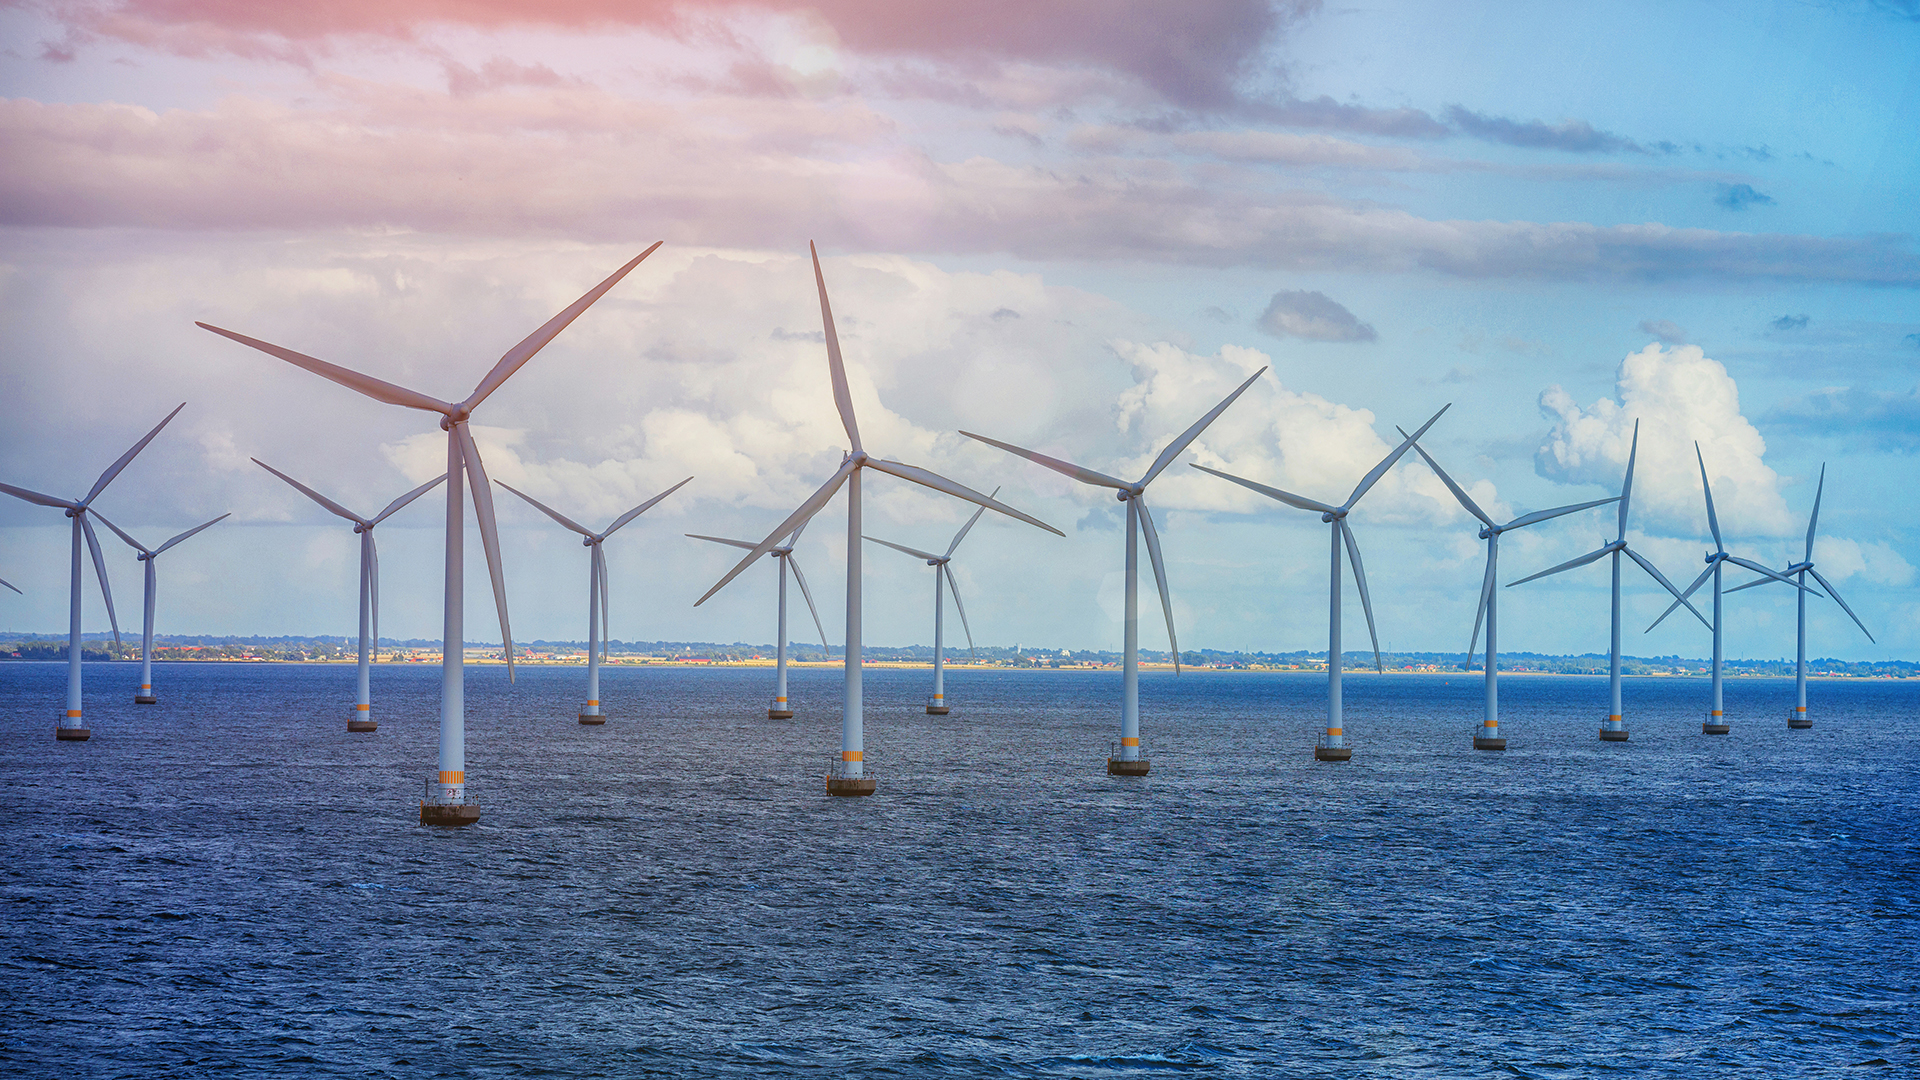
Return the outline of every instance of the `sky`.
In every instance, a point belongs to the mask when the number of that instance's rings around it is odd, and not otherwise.
[[[1060,528],[1064,539],[989,513],[953,561],[974,639],[995,645],[1116,650],[1121,640],[1123,509],[1111,496],[959,435],[970,430],[1128,478],[1248,375],[1266,372],[1150,489],[1183,648],[1325,649],[1328,527],[1309,515],[1186,467],[1192,461],[1334,504],[1408,431],[1447,407],[1422,443],[1489,513],[1506,516],[1617,495],[1635,421],[1641,435],[1629,541],[1683,586],[1709,550],[1700,459],[1731,551],[1776,567],[1798,559],[1824,467],[1816,562],[1875,635],[1872,643],[1828,600],[1809,604],[1812,655],[1920,660],[1920,12],[1913,0],[1592,5],[1051,2],[349,0],[323,5],[200,0],[0,0],[0,403],[0,481],[71,498],[178,403],[187,406],[95,506],[148,546],[222,513],[234,515],[159,561],[162,634],[354,634],[357,537],[249,459],[257,458],[365,514],[445,468],[435,416],[381,404],[194,327],[202,319],[448,400],[464,397],[505,350],[655,240],[665,244],[482,405],[473,427],[490,475],[595,528],[685,478],[694,480],[607,542],[614,638],[771,642],[775,576],[770,560],[694,607],[734,560],[685,532],[759,539],[835,470],[848,443],[833,406],[807,243],[819,243],[866,449],[989,491]],[[1412,454],[1352,512],[1384,649],[1465,649],[1484,565],[1476,524]],[[588,557],[575,536],[502,492],[502,545],[516,639],[584,639]],[[67,532],[59,512],[7,498],[0,510],[0,627],[54,633],[66,626]],[[1501,592],[1502,648],[1562,654],[1607,648],[1605,563]],[[385,636],[439,637],[443,508],[436,493],[380,526]],[[930,643],[930,569],[871,544],[864,559],[868,642]],[[867,534],[941,551],[972,508],[887,476],[865,480]],[[1501,545],[1503,581],[1576,557],[1613,535],[1612,506],[1510,533]],[[1777,584],[1728,599],[1729,656],[1792,656],[1793,596]],[[797,550],[835,641],[844,627],[845,500],[835,500]],[[1641,633],[1667,603],[1654,583],[1629,572],[1627,652],[1706,656],[1708,632],[1688,618]],[[105,534],[122,628],[138,628],[140,577],[131,550]],[[498,638],[477,543],[468,544],[468,638]],[[1167,644],[1149,574],[1142,590],[1142,645]],[[1366,641],[1348,579],[1348,650]],[[106,629],[105,608],[89,583],[86,628]]]

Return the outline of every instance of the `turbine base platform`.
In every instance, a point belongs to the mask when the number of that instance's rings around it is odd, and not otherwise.
[[[864,776],[860,777],[839,777],[830,775],[827,779],[827,794],[831,796],[844,797],[860,797],[874,795],[876,788],[876,778]]]
[[[607,716],[602,713],[590,714],[582,713],[577,716],[578,724],[592,726],[604,725],[607,720]]]
[[[364,732],[368,733],[377,731],[378,723],[369,719],[352,719],[347,722],[347,732],[354,733]]]
[[[771,720],[777,720],[792,719],[794,715],[793,711],[789,709],[767,709],[767,718]]]
[[[1488,737],[1475,736],[1472,741],[1473,749],[1487,751],[1505,751],[1508,741],[1503,737]]]
[[[1712,723],[1708,722],[1702,724],[1702,730],[1703,734],[1714,735],[1726,735],[1730,733],[1730,724],[1726,723]]]
[[[1150,768],[1150,760],[1146,758],[1126,760],[1109,757],[1107,761],[1107,774],[1111,776],[1124,776],[1135,777],[1148,775]]]
[[[1603,728],[1599,732],[1600,741],[1619,742],[1629,741],[1629,732],[1623,729],[1617,730]]]
[[[1334,747],[1316,746],[1314,756],[1316,761],[1345,762],[1351,759],[1353,751],[1351,747]],[[1480,741],[1476,739],[1476,744]]]
[[[90,737],[90,729],[83,727],[56,727],[56,740],[61,741],[88,741]]]
[[[1813,724],[1810,718],[1802,716],[1797,716],[1789,718],[1787,725],[1789,729],[1802,730],[1812,728]]]
[[[157,696],[151,695],[137,695],[133,699],[135,704],[148,705],[153,705],[157,704]]]
[[[420,823],[424,825],[443,827],[460,827],[476,823],[480,815],[480,807],[474,803],[452,804],[432,804],[423,802],[420,806]]]
[[[950,711],[950,707],[943,705],[929,705],[924,708],[927,715],[948,715]]]

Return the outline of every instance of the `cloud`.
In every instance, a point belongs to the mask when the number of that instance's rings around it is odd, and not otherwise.
[[[1810,321],[1806,314],[1796,316],[1790,315],[1783,315],[1771,321],[1769,325],[1773,330],[1784,332],[1804,329]]]
[[[1883,391],[1846,387],[1821,389],[1781,403],[1764,418],[1770,423],[1803,435],[1845,439],[1850,446],[1870,451],[1911,453],[1920,452],[1920,385],[1908,391]]]
[[[1461,132],[1486,141],[1533,149],[1549,149],[1580,153],[1649,153],[1647,149],[1633,140],[1598,130],[1584,120],[1570,119],[1557,124],[1548,124],[1539,120],[1518,121],[1477,112],[1455,105],[1446,110],[1447,120]]]
[[[1647,533],[1677,537],[1706,536],[1705,512],[1694,445],[1697,440],[1713,485],[1717,512],[1729,538],[1785,536],[1794,527],[1782,495],[1780,477],[1764,463],[1765,443],[1756,428],[1741,414],[1737,386],[1722,364],[1705,356],[1697,345],[1666,348],[1656,343],[1626,357],[1616,371],[1616,398],[1604,398],[1583,409],[1557,384],[1540,394],[1540,409],[1554,425],[1535,455],[1536,472],[1560,483],[1592,483],[1617,493],[1638,420],[1639,440],[1633,499],[1634,522]]]
[[[1844,538],[1815,535],[1814,558],[1821,574],[1832,581],[1843,581],[1850,577],[1857,577],[1871,584],[1892,587],[1906,587],[1915,581],[1915,569],[1900,553],[1884,542],[1860,542]]]
[[[1647,319],[1640,322],[1637,326],[1638,330],[1670,345],[1684,344],[1688,336],[1687,330],[1668,320],[1662,319]]]
[[[1328,342],[1360,342],[1377,340],[1377,334],[1371,325],[1362,323],[1344,306],[1317,291],[1282,291],[1275,294],[1256,324],[1263,330],[1276,336]]]
[[[1775,199],[1756,190],[1748,184],[1724,184],[1720,186],[1719,193],[1714,200],[1716,204],[1731,210],[1739,211],[1755,205],[1774,205]]]

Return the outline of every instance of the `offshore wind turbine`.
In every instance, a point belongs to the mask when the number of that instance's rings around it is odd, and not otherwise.
[[[1734,556],[1725,550],[1702,454],[1696,440],[1696,455],[1699,463],[1709,525],[1716,550],[1705,555],[1707,567],[1681,595],[1681,599],[1691,596],[1710,576],[1713,581],[1714,615],[1712,622],[1711,711],[1702,724],[1703,734],[1729,734],[1731,729],[1723,713],[1723,567],[1727,562],[1760,573],[1764,578],[1782,581],[1804,590],[1804,586],[1757,563]],[[1677,600],[1648,628],[1649,632],[1680,604]]]
[[[821,306],[824,337],[834,398],[851,446],[838,470],[694,604],[698,607],[761,556],[773,550],[781,539],[798,531],[844,484],[848,489],[846,637],[841,757],[828,777],[828,794],[850,796],[872,795],[876,782],[864,772],[861,636],[861,554],[861,472],[870,468],[984,506],[1064,537],[1058,529],[983,494],[918,467],[869,456],[860,439],[837,334],[816,250],[810,241],[810,252]]]
[[[0,584],[20,595],[24,595],[24,593],[19,589],[3,579],[0,579]]]
[[[137,559],[144,564],[144,596],[141,685],[134,699],[136,704],[157,704],[157,696],[153,693],[152,674],[153,631],[157,592],[155,563],[158,555],[188,538],[230,516],[225,514],[175,536],[154,549],[146,548],[96,510],[94,514],[126,543],[138,552]]]
[[[1450,407],[1448,403],[1364,476],[1344,504],[1337,507],[1196,464],[1194,468],[1236,483],[1295,508],[1321,513],[1322,521],[1331,524],[1327,727],[1315,747],[1316,761],[1349,761],[1353,752],[1344,734],[1342,687],[1342,587],[1341,566],[1343,546],[1351,561],[1353,574],[1368,625],[1377,671],[1384,671],[1360,553],[1346,519],[1354,506]]]
[[[608,590],[607,572],[602,545],[608,537],[690,481],[690,477],[623,514],[602,532],[595,533],[502,481],[494,481],[541,511],[560,525],[581,535],[583,545],[590,550],[589,587],[589,618],[587,700],[577,717],[581,725],[604,725],[606,717],[601,705],[599,691],[599,673],[606,646]]]
[[[354,530],[360,537],[359,635],[357,689],[354,713],[346,725],[349,732],[375,732],[379,724],[371,718],[370,669],[373,655],[378,646],[379,584],[379,559],[373,530],[379,523],[446,479],[445,473],[399,497],[372,518],[361,517],[296,480],[256,459],[251,460],[334,514],[354,523]]]
[[[969,432],[960,433],[1025,458],[1086,484],[1116,489],[1116,498],[1127,505],[1125,548],[1125,598],[1123,632],[1123,671],[1120,756],[1108,756],[1108,775],[1145,776],[1150,771],[1150,759],[1141,756],[1138,703],[1138,538],[1145,538],[1162,605],[1176,673],[1180,671],[1179,654],[1164,564],[1155,526],[1143,498],[1145,489],[1222,413],[1267,370],[1265,366],[1242,382],[1235,390],[1163,449],[1144,475],[1132,484],[1078,465]]]
[[[1805,586],[1805,575],[1811,574],[1826,591],[1826,595],[1840,605],[1872,643],[1875,639],[1830,583],[1814,568],[1813,547],[1818,515],[1824,488],[1824,467],[1823,463],[1815,502],[1810,516],[1803,561],[1788,567],[1783,573],[1792,576],[1800,587],[1797,593],[1796,707],[1789,718],[1788,725],[1791,729],[1811,729],[1812,723],[1807,711],[1806,644],[1806,596],[1811,590]],[[1732,592],[1770,583],[1774,578],[1764,577],[1726,591]]]
[[[793,552],[805,527],[804,523],[785,544],[771,549],[767,554],[777,562],[779,579],[778,598],[778,624],[776,654],[776,694],[769,704],[767,719],[789,719],[793,717],[787,682],[787,596],[786,583],[787,571],[791,569],[821,636],[823,651],[827,646],[827,638],[805,578]],[[749,550],[757,548],[756,542],[696,534],[683,534],[689,537]]]
[[[82,591],[81,548],[83,537],[91,557],[113,629],[116,646],[121,642],[103,556],[95,532],[87,519],[93,501],[108,485],[184,406],[183,402],[131,448],[104,471],[85,497],[77,500],[67,500],[0,483],[0,491],[39,505],[62,508],[71,521],[70,614],[68,653],[68,684],[66,709],[56,728],[56,739],[62,741],[86,741],[91,737],[82,715],[82,654],[81,637]]]
[[[985,511],[984,505],[958,531],[943,555],[936,555],[870,536],[864,538],[924,560],[934,571],[935,596],[934,613],[934,630],[933,693],[926,706],[926,712],[931,715],[947,715],[950,711],[944,696],[943,611],[943,589],[950,588],[968,640],[970,655],[973,651],[973,643],[956,582],[953,577],[949,564],[957,547]],[[988,497],[998,496],[998,487]]]
[[[1465,509],[1483,524],[1478,536],[1486,542],[1486,567],[1477,607],[1473,634],[1467,654],[1470,659],[1474,652],[1483,618],[1486,626],[1486,643],[1484,713],[1481,729],[1473,738],[1473,747],[1480,750],[1499,751],[1506,749],[1506,741],[1500,732],[1498,721],[1497,631],[1498,623],[1496,577],[1500,534],[1561,516],[1619,501],[1619,496],[1533,512],[1500,525],[1480,508],[1423,447],[1416,443],[1414,448]]]
[[[290,350],[201,322],[196,325],[286,361],[381,402],[441,414],[440,427],[448,433],[442,676],[437,778],[428,782],[419,808],[422,824],[462,826],[479,820],[479,804],[467,794],[465,777],[463,653],[464,527],[463,476],[470,487],[500,624],[509,680],[513,679],[513,649],[491,490],[469,424],[473,410],[598,299],[661,245],[656,242],[502,355],[465,400],[451,403]]]
[[[1664,575],[1646,559],[1630,548],[1625,537],[1637,451],[1637,419],[1618,504],[1618,529],[1616,539],[1587,554],[1508,584],[1512,587],[1588,564],[1608,555],[1612,556],[1610,687],[1610,714],[1599,730],[1599,740],[1627,742],[1630,734],[1624,723],[1621,680],[1622,650],[1621,585],[1620,554],[1631,559],[1671,594],[1678,598],[1705,624],[1706,620],[1680,593]]]

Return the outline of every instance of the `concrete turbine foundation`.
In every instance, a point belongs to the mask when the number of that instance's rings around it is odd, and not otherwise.
[[[1473,748],[1477,750],[1494,751],[1505,751],[1507,740],[1501,735],[1497,722],[1493,720],[1486,720],[1473,739]]]
[[[1803,705],[1794,708],[1789,715],[1788,728],[1798,730],[1810,729],[1813,725],[1811,720],[1807,713],[1807,708]]]

